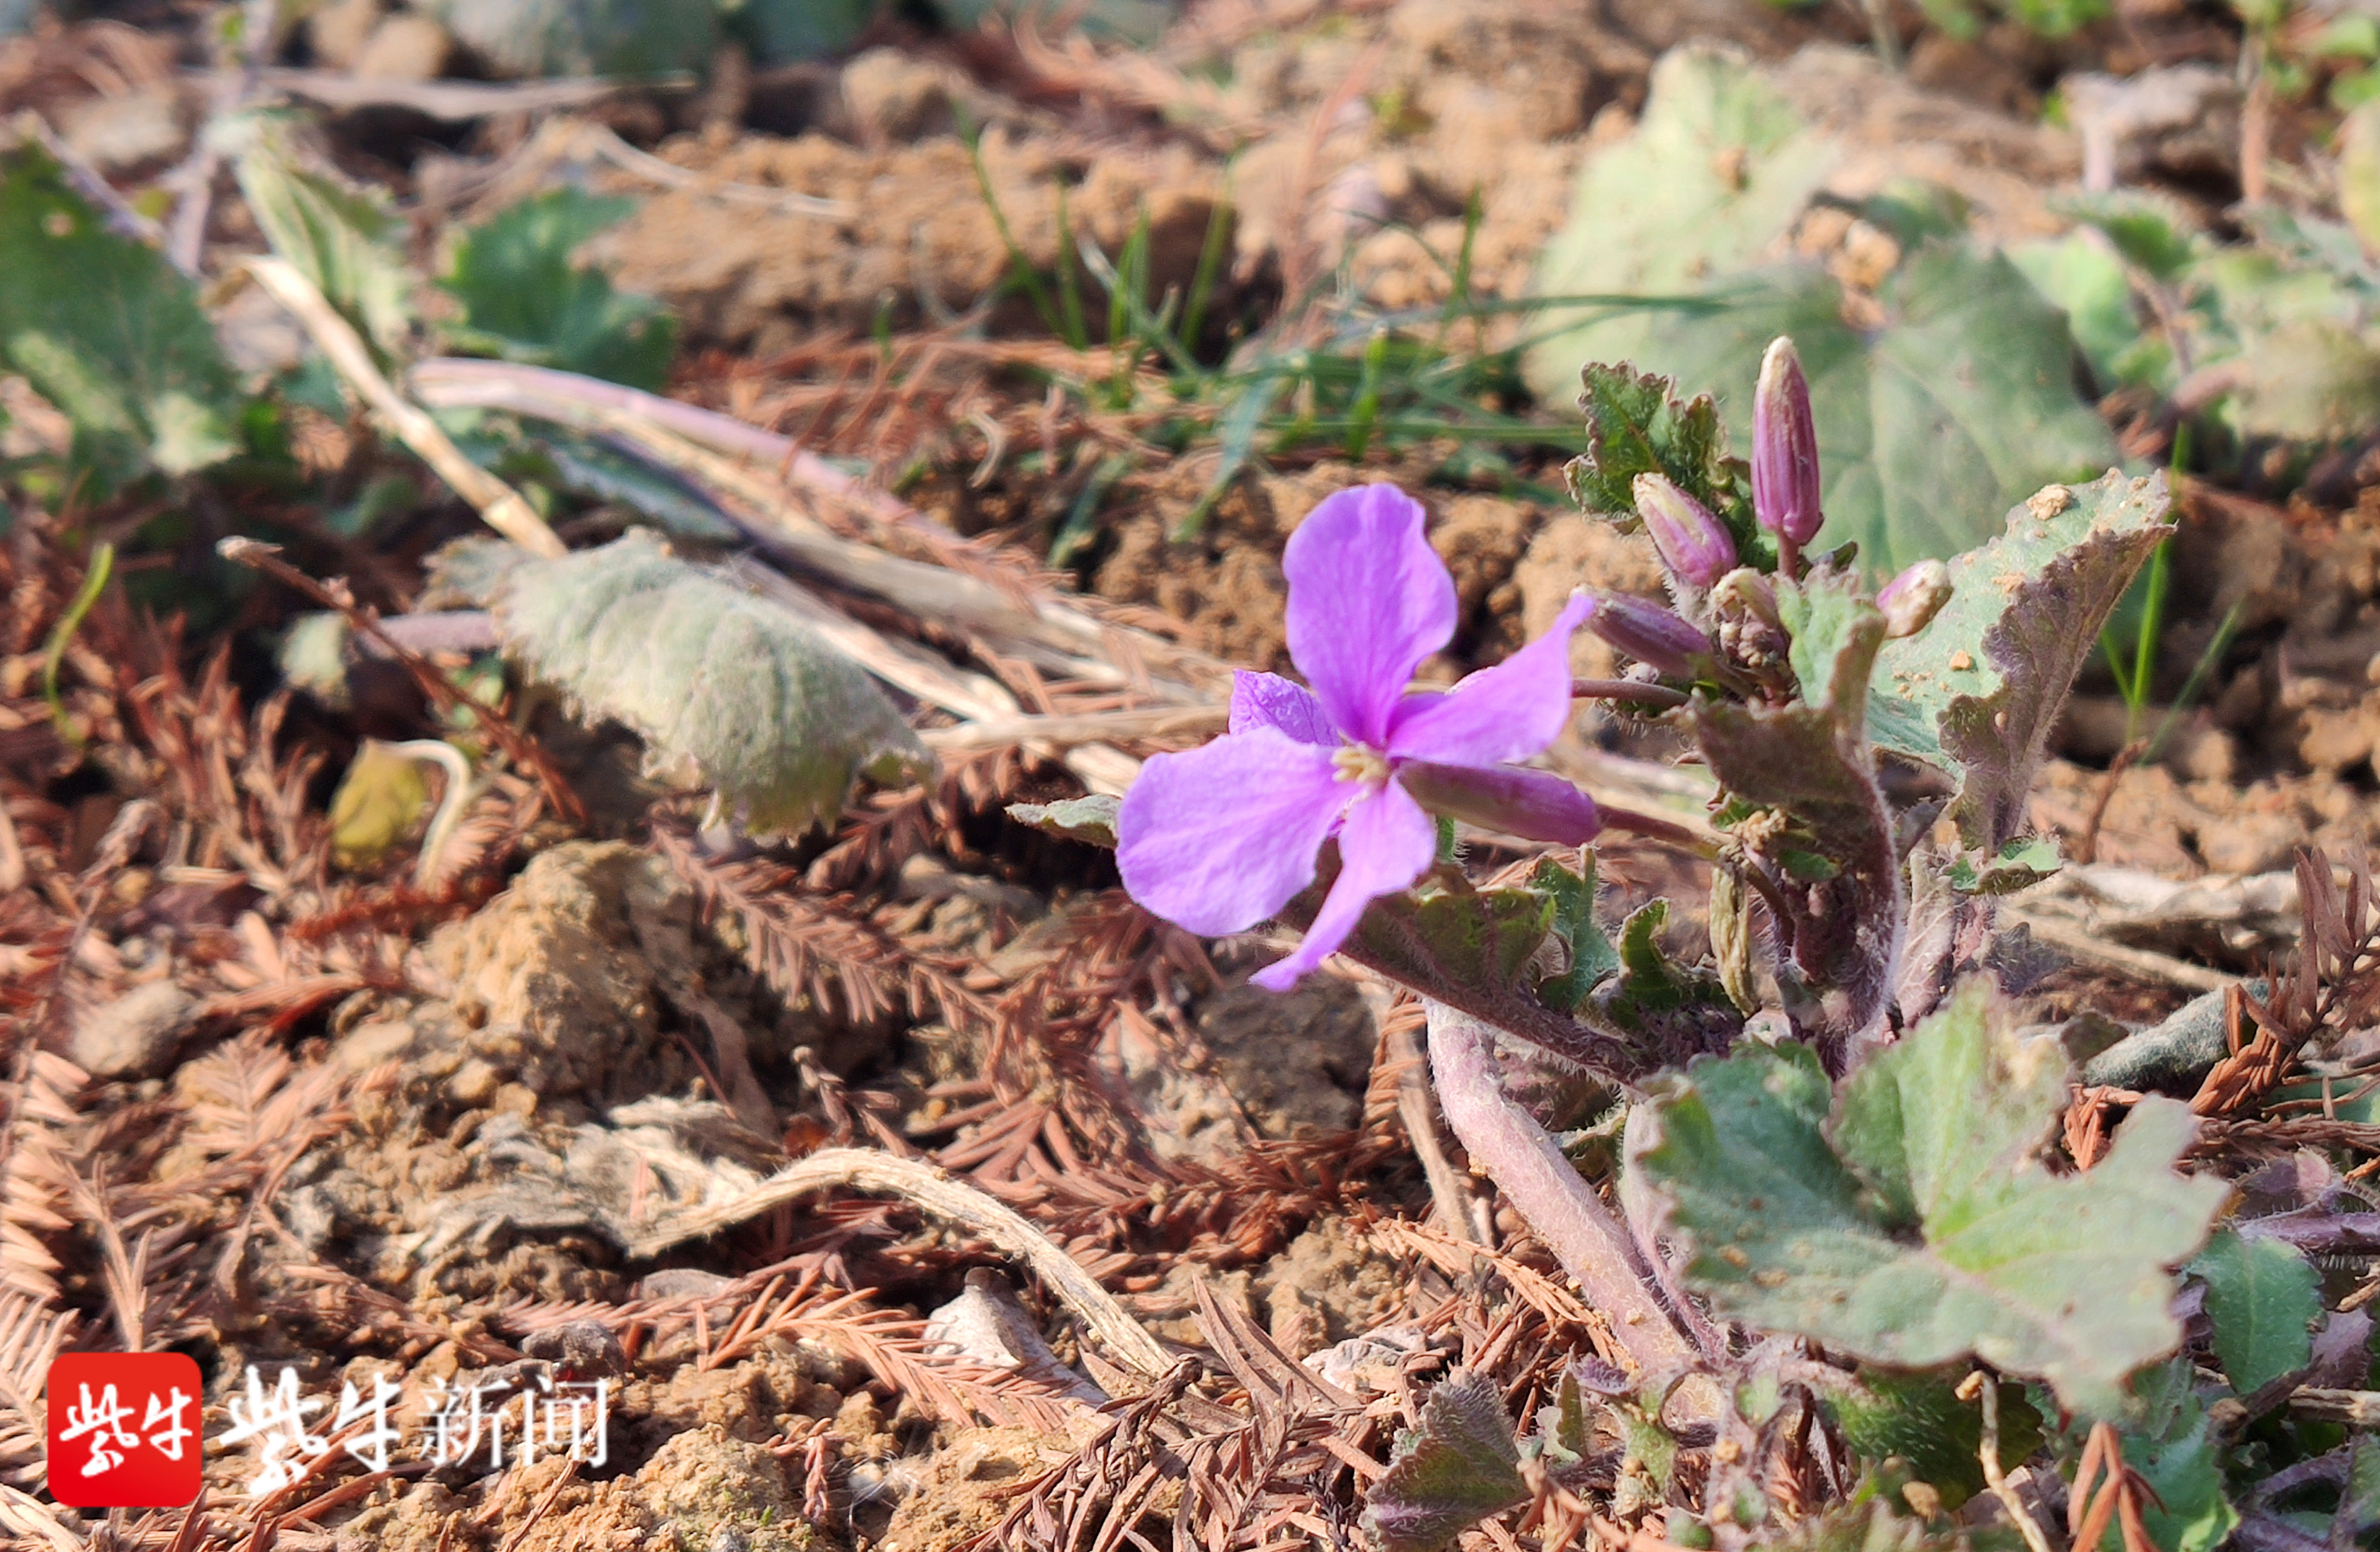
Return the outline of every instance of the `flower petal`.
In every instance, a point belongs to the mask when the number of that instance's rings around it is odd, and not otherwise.
[[[1500,664],[1469,675],[1445,694],[1407,696],[1396,708],[1386,748],[1392,758],[1465,766],[1493,766],[1537,753],[1558,737],[1572,714],[1572,681],[1568,646],[1571,636],[1594,607],[1585,596],[1574,596],[1545,635]]]
[[[1333,493],[1316,507],[1290,536],[1281,565],[1288,583],[1287,639],[1291,654],[1340,734],[1378,748],[1384,745],[1393,709],[1421,661],[1451,641],[1456,619],[1456,596],[1450,573],[1423,536],[1426,515],[1421,506],[1391,485],[1375,484]]]
[[[1269,989],[1285,992],[1342,944],[1372,899],[1407,888],[1428,868],[1436,857],[1437,830],[1433,819],[1392,781],[1348,807],[1339,835],[1342,868],[1315,919],[1296,950],[1287,958],[1257,973],[1251,980]]]
[[[1319,701],[1307,689],[1280,675],[1241,670],[1235,673],[1231,699],[1229,731],[1237,734],[1269,726],[1301,743],[1334,747],[1341,742]]]
[[[1151,757],[1122,803],[1117,820],[1119,865],[1129,894],[1145,908],[1194,932],[1212,935],[1244,930],[1270,916],[1315,878],[1317,852],[1344,807],[1362,789],[1340,779],[1329,751],[1301,743],[1269,727],[1223,736],[1192,751]]]

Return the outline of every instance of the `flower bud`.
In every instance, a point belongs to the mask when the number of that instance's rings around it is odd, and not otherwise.
[[[1750,567],[1737,567],[1722,578],[1711,590],[1711,606],[1723,616],[1749,617],[1781,632],[1782,624],[1773,583],[1768,576]]]
[[[1755,394],[1752,467],[1755,514],[1760,525],[1798,547],[1813,540],[1822,525],[1820,472],[1808,383],[1790,338],[1781,336],[1772,342],[1764,358]]]
[[[1665,476],[1649,473],[1637,475],[1633,486],[1636,507],[1673,581],[1684,591],[1699,594],[1736,565],[1738,557],[1732,538],[1717,517],[1704,505]]]
[[[1757,672],[1786,661],[1790,648],[1771,578],[1751,567],[1739,567],[1721,578],[1709,594],[1709,609],[1716,621],[1717,640],[1722,653],[1736,663]]]
[[[1952,596],[1952,585],[1946,564],[1937,558],[1916,562],[1885,586],[1876,600],[1886,620],[1888,637],[1898,638],[1914,635],[1931,622]]]
[[[1590,796],[1556,774],[1508,765],[1482,768],[1408,761],[1398,768],[1397,781],[1406,793],[1430,812],[1523,839],[1569,846],[1581,845],[1593,839],[1602,828],[1599,811]]]
[[[1662,673],[1692,679],[1713,654],[1713,645],[1706,635],[1671,611],[1649,600],[1625,594],[1601,593],[1593,596],[1594,608],[1585,624],[1609,644]]]

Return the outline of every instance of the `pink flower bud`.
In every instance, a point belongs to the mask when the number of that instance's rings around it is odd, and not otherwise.
[[[1952,585],[1946,564],[1936,558],[1914,563],[1885,586],[1876,600],[1886,619],[1888,637],[1898,638],[1914,635],[1931,622],[1951,597]]]
[[[1523,839],[1574,847],[1593,839],[1603,826],[1593,798],[1554,773],[1508,765],[1488,768],[1472,768],[1411,761],[1397,769],[1397,782],[1426,810]]]
[[[1714,647],[1706,635],[1674,612],[1651,600],[1627,594],[1599,593],[1593,596],[1594,610],[1585,623],[1597,635],[1621,651],[1666,674],[1690,678],[1697,675],[1700,664],[1711,659]]]
[[[1736,546],[1727,529],[1708,509],[1665,476],[1649,473],[1637,476],[1633,485],[1636,507],[1673,581],[1684,591],[1699,594],[1737,564]]]
[[[1820,471],[1808,383],[1790,338],[1780,336],[1767,347],[1755,394],[1752,469],[1755,515],[1760,525],[1798,547],[1813,540],[1822,526]]]

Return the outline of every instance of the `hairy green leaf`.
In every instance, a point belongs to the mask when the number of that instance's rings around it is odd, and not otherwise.
[[[2037,1158],[2067,1100],[2068,1063],[2055,1041],[2022,1041],[1988,982],[1968,981],[1934,1014],[1833,1091],[1814,1052],[1792,1043],[1694,1063],[1676,1096],[1658,1104],[1658,1138],[1636,1161],[1671,1206],[1673,1225],[1691,1251],[1685,1277],[1725,1314],[1879,1364],[1930,1368],[1973,1353],[2009,1374],[2046,1378],[2070,1410],[2102,1418],[2119,1415],[2126,1376],[2179,1343],[2170,1267],[2193,1253],[2228,1191],[2220,1182],[2182,1178],[2172,1167],[2195,1129],[2184,1106],[2154,1097],[2136,1106],[2107,1158],[2082,1176],[2053,1177]]]
[[[1459,1368],[1432,1389],[1422,1404],[1417,1429],[1400,1436],[1389,1469],[1367,1494],[1366,1517],[1387,1552],[1436,1552],[1479,1521],[1529,1500],[1529,1489],[1521,1475],[1513,1428],[1496,1384],[1483,1376]]]
[[[1628,367],[1592,363],[1584,368],[1578,402],[1586,420],[1587,449],[1566,468],[1572,496],[1589,515],[1628,523],[1636,521],[1633,481],[1642,473],[1665,475],[1727,523],[1742,557],[1774,556],[1774,540],[1758,529],[1750,504],[1749,466],[1727,454],[1726,433],[1710,394],[1681,400],[1670,379],[1640,373]]]
[[[2132,479],[2112,472],[2090,486],[2047,488],[2010,512],[2003,536],[1950,562],[1953,596],[1925,630],[1883,648],[1868,711],[1869,734],[1877,745],[1954,771],[1961,780],[1950,811],[1969,846],[1997,855],[2024,829],[2026,797],[2070,685],[2095,648],[2100,630],[2142,564],[2168,532],[2167,491],[2162,479]]]
[[[608,546],[552,560],[521,560],[504,578],[492,601],[508,650],[537,677],[564,690],[587,721],[615,720],[643,737],[654,770],[686,785],[706,784],[740,810],[754,834],[795,833],[837,816],[856,779],[895,782],[924,773],[932,758],[867,673],[783,609],[673,556],[649,531],[634,530]]]
[[[1825,1397],[1827,1407],[1853,1449],[1865,1462],[1876,1463],[1893,1456],[1907,1460],[1915,1477],[1937,1489],[1946,1508],[1955,1510],[1985,1486],[1978,1455],[1983,1424],[1979,1405],[1958,1399],[1954,1381],[1941,1373],[1864,1369],[1854,1388]],[[2028,1458],[2043,1440],[2042,1419],[2019,1385],[2001,1383],[1998,1397],[2001,1460],[2011,1462]]]
[[[650,390],[663,387],[675,343],[675,321],[659,301],[615,290],[602,272],[576,264],[576,252],[593,236],[633,213],[635,202],[565,188],[526,200],[473,229],[457,249],[452,273],[440,284],[462,303],[465,317],[453,334],[459,348],[516,361],[564,370]]]
[[[1569,950],[1570,964],[1560,975],[1546,978],[1538,986],[1538,995],[1548,1007],[1565,1013],[1580,1007],[1598,984],[1620,968],[1620,953],[1596,919],[1597,862],[1593,852],[1586,853],[1583,874],[1573,873],[1551,856],[1539,860],[1530,882],[1553,903],[1551,928]]]
[[[153,249],[108,227],[103,215],[77,194],[47,154],[29,145],[0,155],[0,362],[21,375],[71,421],[73,469],[91,482],[85,495],[96,497],[153,470],[180,476],[232,456],[240,396],[192,284]]]
[[[2312,1328],[2322,1312],[2318,1273],[2300,1252],[2280,1241],[2219,1231],[2188,1268],[2206,1284],[2205,1314],[2211,1325],[2216,1354],[2234,1388],[2244,1396],[2309,1363]]]
[[[2063,863],[2056,843],[2045,836],[2025,836],[2008,843],[1996,855],[1964,852],[1951,858],[1945,876],[1952,888],[1964,894],[1999,895],[2016,892],[2046,879],[2059,869]]]
[[[1737,55],[1714,48],[1690,46],[1673,50],[1655,64],[1645,113],[1633,137],[1589,155],[1572,193],[1570,220],[1541,252],[1532,287],[1541,297],[1628,294],[1657,297],[1699,296],[1710,278],[1747,268],[1791,228],[1835,164],[1840,152],[1828,138],[1804,125],[1790,104]],[[1583,361],[1627,362],[1666,373],[1664,337],[1691,319],[1674,310],[1557,309],[1546,312],[1547,332],[1524,358],[1527,380],[1543,403],[1559,403],[1572,392]],[[1757,349],[1740,376],[1746,404],[1758,358]],[[1734,379],[1681,374],[1684,382],[1730,386]]]
[[[394,353],[412,326],[411,281],[401,249],[403,224],[382,190],[347,179],[307,138],[300,124],[285,112],[271,110],[238,114],[208,131],[230,157],[246,202],[277,254],[296,266],[350,322],[386,357]]]

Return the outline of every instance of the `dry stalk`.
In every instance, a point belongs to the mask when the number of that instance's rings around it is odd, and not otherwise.
[[[533,554],[552,559],[566,552],[563,541],[516,490],[469,461],[426,412],[403,397],[382,374],[361,338],[301,272],[283,260],[259,256],[246,261],[247,271],[299,321],[341,375],[418,456],[477,509],[491,527]]]
[[[1171,1356],[1111,1295],[1032,1223],[981,1191],[953,1180],[936,1168],[870,1149],[829,1149],[793,1163],[735,1201],[662,1221],[631,1243],[630,1255],[641,1259],[743,1222],[814,1192],[840,1187],[894,1194],[930,1218],[956,1226],[1026,1261],[1092,1331],[1151,1384],[1172,1367]]]
[[[1957,1389],[1961,1400],[1981,1400],[1981,1425],[1978,1459],[1987,1485],[2014,1522],[2031,1552],[2056,1552],[2046,1535],[2005,1474],[1999,1454],[1998,1395],[1997,1379],[1981,1369],[1972,1371]]]

